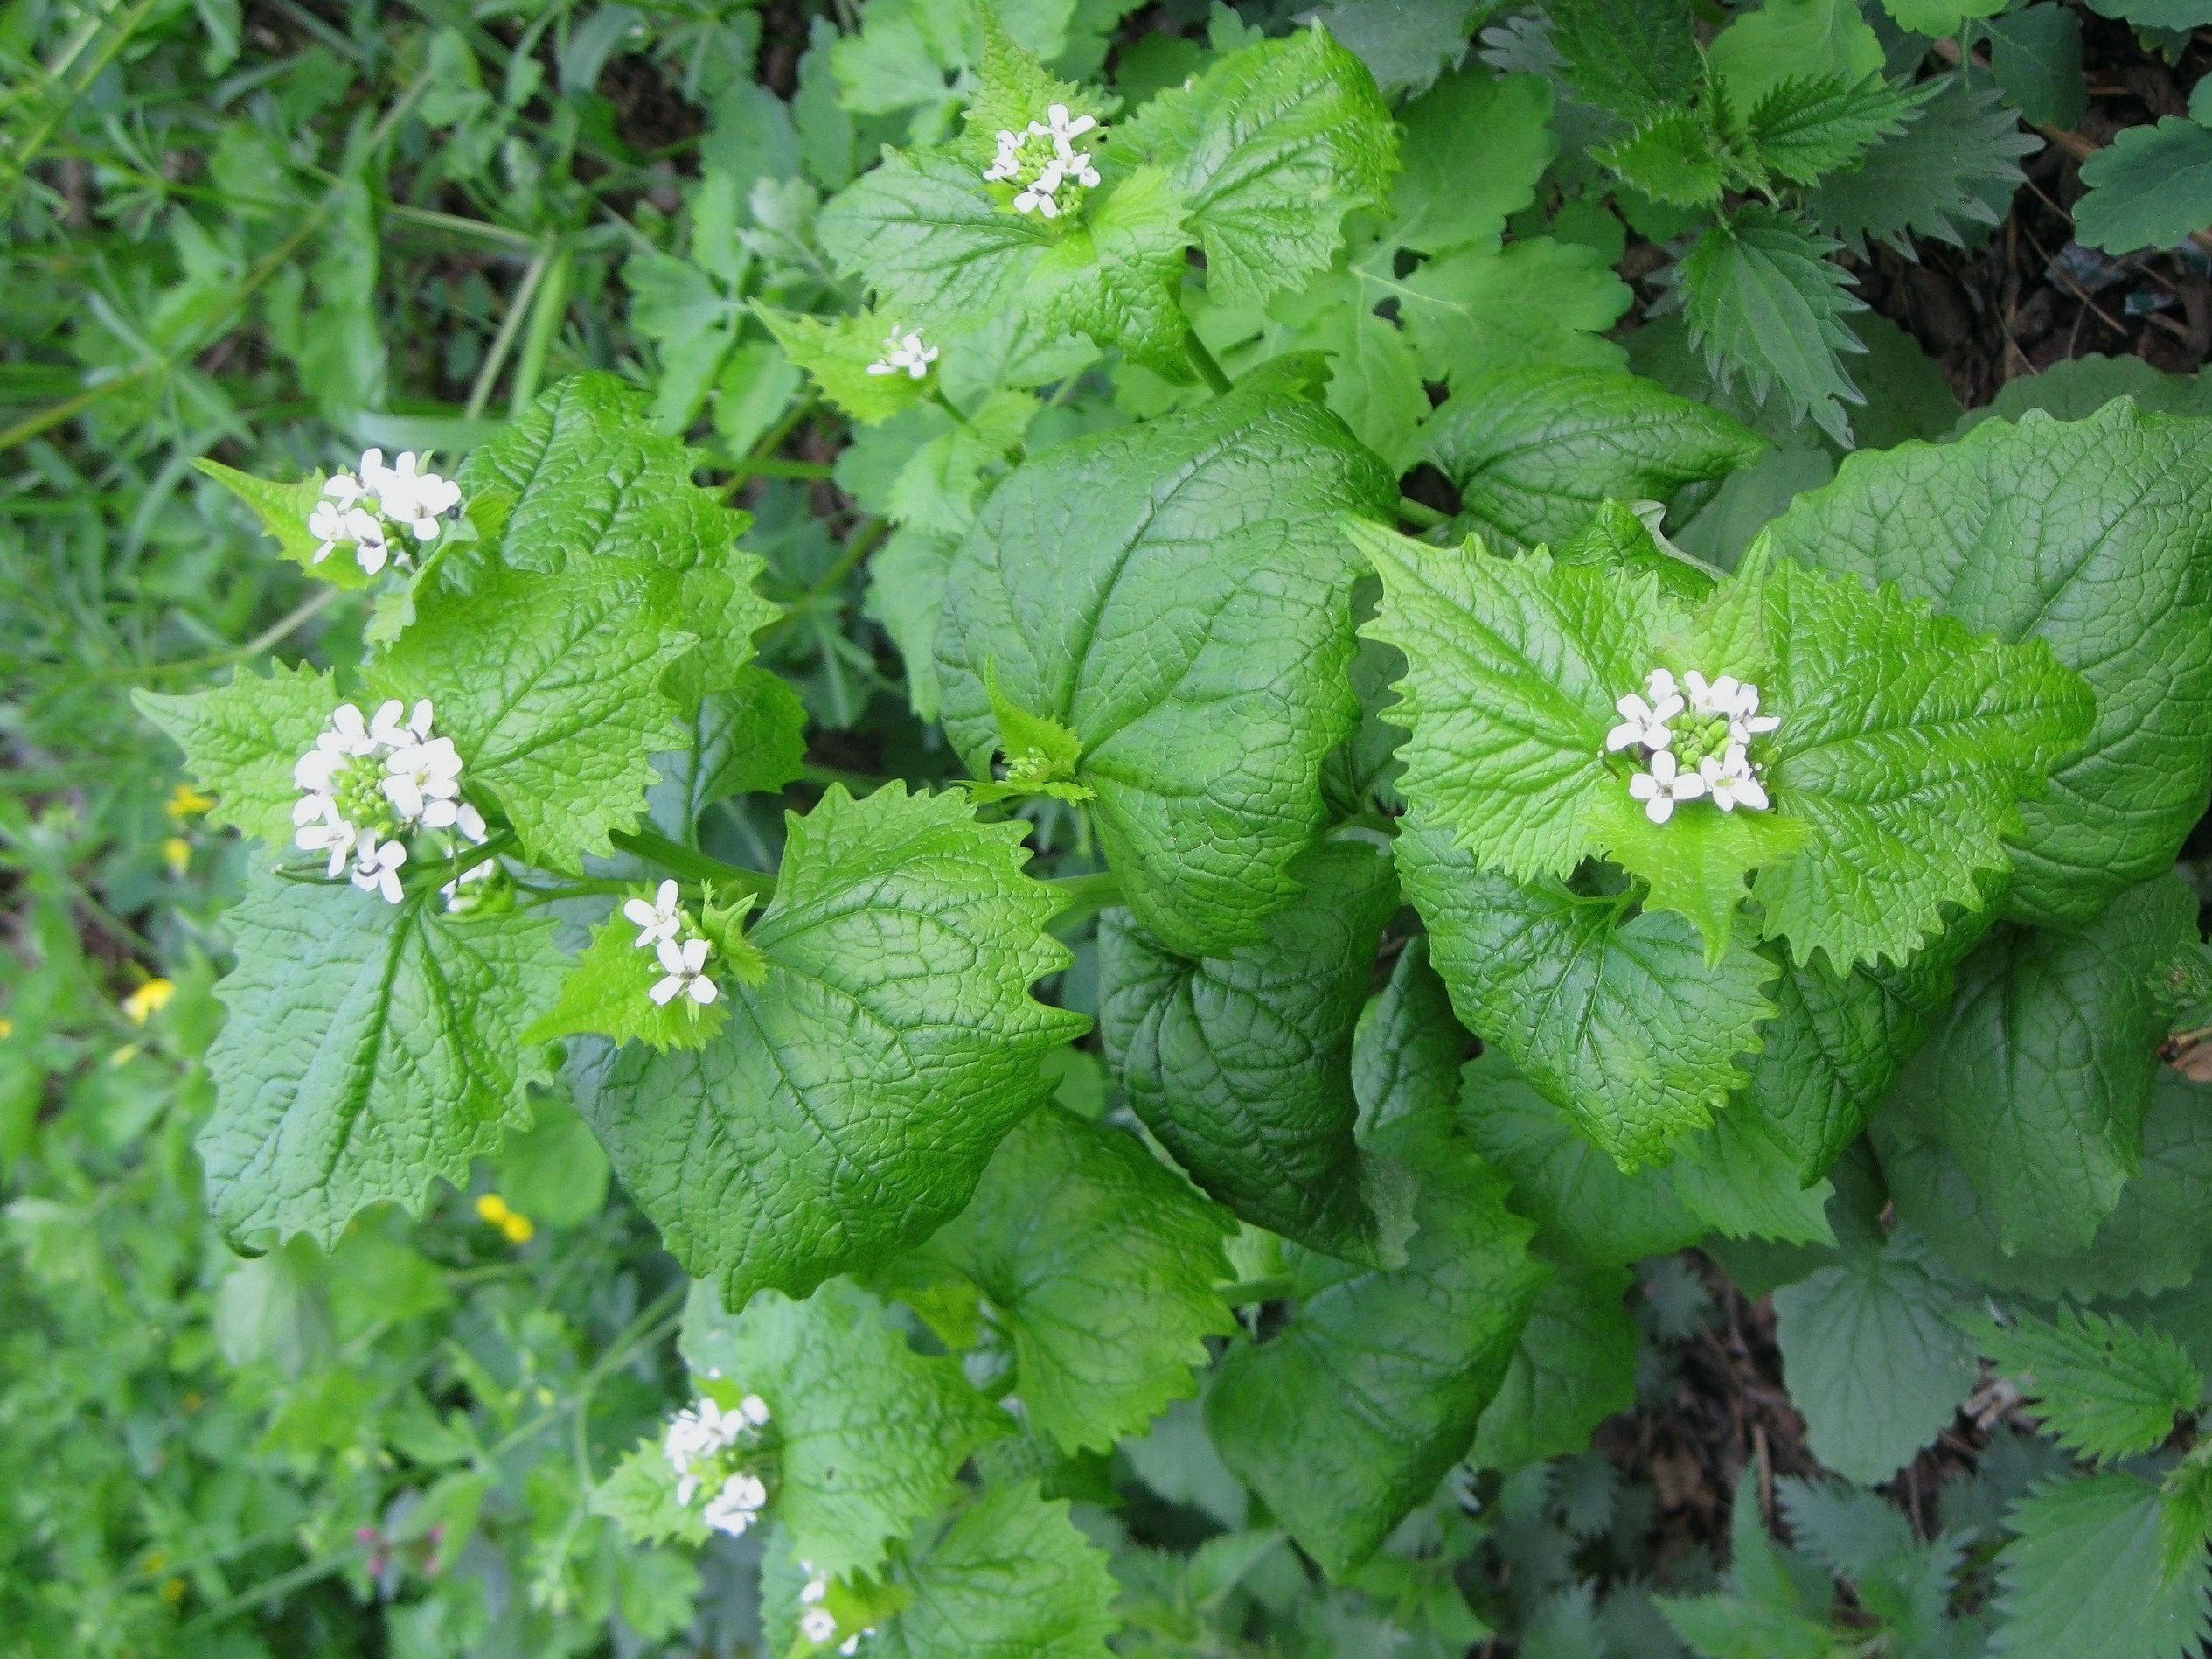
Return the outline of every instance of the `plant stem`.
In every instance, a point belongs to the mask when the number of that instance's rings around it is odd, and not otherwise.
[[[1292,1293],[1293,1282],[1289,1275],[1276,1275],[1237,1282],[1219,1287],[1218,1293],[1225,1302],[1233,1307],[1251,1305],[1285,1298]]]
[[[1065,902],[1065,908],[1054,917],[1048,925],[1056,935],[1071,930],[1103,910],[1123,902],[1122,885],[1117,873],[1109,870],[1047,880],[1044,884],[1056,891]]]
[[[1402,494],[1398,505],[1398,516],[1402,519],[1427,528],[1450,523],[1451,515],[1413,498]]]
[[[831,478],[834,473],[834,464],[769,457],[747,462],[746,470],[750,475],[812,479]]]
[[[1193,330],[1186,330],[1184,341],[1186,353],[1201,377],[1217,395],[1228,394],[1233,388],[1233,382]]]
[[[817,396],[810,391],[798,399],[778,422],[754,446],[724,485],[724,500],[731,500],[750,478],[762,470],[758,464],[771,458],[781,445],[816,407]]]
[[[735,887],[765,901],[775,891],[776,876],[769,873],[743,869],[680,844],[652,830],[614,831],[609,837],[616,846],[682,877],[721,887]]]
[[[463,408],[464,420],[479,420],[525,317],[529,315],[535,291],[545,273],[551,249],[541,247],[524,273],[479,370]]]
[[[530,315],[530,323],[510,395],[510,415],[518,417],[537,397],[550,352],[566,313],[573,261],[573,252],[564,245],[553,252]]]

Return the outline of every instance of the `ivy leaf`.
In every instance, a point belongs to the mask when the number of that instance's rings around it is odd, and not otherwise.
[[[1111,1607],[1120,1591],[1106,1557],[1072,1522],[1066,1500],[1043,1501],[1034,1481],[986,1490],[933,1538],[917,1546],[899,1570],[900,1582],[911,1586],[914,1600],[866,1645],[891,1659],[1110,1659],[1107,1639],[1122,1628]]]
[[[1391,192],[1389,237],[1398,247],[1434,255],[1471,246],[1495,246],[1511,216],[1531,205],[1537,183],[1557,153],[1558,141],[1550,129],[1552,95],[1548,83],[1532,74],[1497,76],[1478,66],[1445,76],[1400,113],[1407,134],[1402,149],[1404,169]],[[1462,165],[1464,157],[1479,149],[1484,164],[1477,172]]]
[[[504,1132],[528,1126],[527,1085],[549,1080],[542,1057],[514,1035],[552,1004],[565,960],[553,943],[554,922],[510,911],[463,918],[437,911],[421,891],[396,906],[349,886],[305,887],[257,868],[248,873],[247,896],[226,917],[239,965],[216,988],[230,1015],[206,1055],[217,1103],[198,1140],[212,1209],[228,1237],[244,1244],[307,1232],[329,1250],[361,1208],[386,1200],[421,1214],[435,1178],[466,1188],[470,1161],[496,1152]]]
[[[287,484],[265,480],[203,457],[191,463],[197,471],[223,485],[252,510],[265,533],[276,541],[282,556],[338,589],[366,588],[374,579],[350,553],[336,550],[319,561],[315,558],[323,540],[307,528],[307,521],[321,498],[326,477],[319,469],[309,477]]]
[[[2212,131],[2191,120],[2165,115],[2153,125],[2125,128],[2081,164],[2082,181],[2089,188],[2075,206],[2078,240],[2116,254],[2147,247],[2165,248],[2186,240],[2191,233],[2212,225]]]
[[[675,704],[658,686],[664,668],[697,642],[697,635],[675,631],[668,575],[636,566],[616,563],[598,568],[588,564],[557,576],[501,570],[469,594],[431,606],[368,671],[372,698],[431,699],[439,735],[451,736],[462,757],[467,791],[496,798],[534,863],[574,869],[587,854],[610,854],[609,833],[636,827],[646,788],[657,778],[647,756],[675,737]]]
[[[2212,1560],[2201,1549],[2170,1579],[2163,1571],[2159,1489],[2134,1474],[2114,1470],[2046,1484],[2012,1507],[2005,1523],[2016,1536],[1998,1558],[1998,1635],[2009,1654],[2041,1656],[2095,1653],[2102,1659],[2182,1659],[2212,1633]]]
[[[1054,234],[1040,217],[1004,211],[983,189],[977,167],[963,157],[940,151],[887,151],[880,165],[864,174],[824,207],[817,224],[822,247],[843,275],[864,279],[879,296],[879,309],[943,337],[1019,305],[1024,282]]]
[[[1901,964],[1940,925],[1945,904],[1974,912],[1986,905],[1979,875],[2007,867],[2003,840],[2021,828],[2017,800],[2040,793],[2052,768],[2087,736],[2095,707],[2090,688],[2038,639],[2008,645],[1979,636],[1888,584],[1871,592],[1853,582],[1826,579],[1786,559],[1764,576],[1765,631],[1775,660],[1760,685],[1784,723],[1773,735],[1764,779],[1779,812],[1801,821],[1808,832],[1799,851],[1761,868],[1753,886],[1768,937],[1786,937],[1798,960],[1823,951],[1835,968],[1882,957]],[[1756,550],[1737,583],[1757,578]]]
[[[2047,1432],[2079,1458],[2104,1461],[2149,1450],[2167,1439],[2177,1413],[2195,1411],[2203,1396],[2203,1376],[2175,1338],[2156,1328],[2137,1329],[2122,1320],[2061,1303],[2054,1322],[2020,1310],[2009,1328],[1977,1314],[1965,1326],[2000,1375],[2018,1379]]]
[[[2083,923],[2118,893],[2167,868],[2204,809],[2212,751],[2212,586],[2203,547],[2212,531],[2212,429],[2202,422],[2143,414],[2124,401],[2070,425],[2030,413],[2018,426],[1987,421],[1956,444],[1851,458],[1833,487],[1801,498],[1773,526],[1775,550],[1817,565],[1890,582],[2007,641],[2043,640],[2096,694],[2095,722],[2076,752],[2053,773],[2049,795],[2022,805],[2007,910],[2024,920]]]
[[[1025,303],[1034,324],[1047,331],[1082,332],[1102,346],[1119,346],[1128,359],[1174,382],[1187,383],[1193,376],[1184,343],[1188,329],[1179,296],[1190,236],[1185,227],[1186,208],[1164,171],[1145,166],[1125,176],[1082,220],[1048,247],[1026,279]]]
[[[293,777],[295,764],[316,742],[341,701],[333,675],[302,665],[289,668],[277,662],[265,678],[240,666],[226,685],[189,694],[168,695],[141,690],[133,692],[134,706],[184,750],[185,770],[216,799],[206,816],[210,824],[230,825],[277,853],[291,847],[295,830],[291,813],[302,793]]]
[[[1362,1155],[1353,1138],[1358,1110],[1351,1082],[1352,1035],[1365,999],[1381,931],[1399,903],[1389,861],[1370,841],[1323,841],[1290,868],[1304,893],[1263,922],[1262,939],[1206,958],[1180,956],[1116,911],[1103,917],[1099,944],[1102,1035],[1134,1109],[1203,1189],[1249,1222],[1355,1260],[1402,1262],[1407,1198],[1391,1167]]]
[[[1162,167],[1175,196],[1188,205],[1191,223],[1205,249],[1209,294],[1228,303],[1257,303],[1327,268],[1339,243],[1341,216],[1354,208],[1381,205],[1399,163],[1391,116],[1365,66],[1316,26],[1282,39],[1261,41],[1221,59],[1192,85],[1162,92],[1115,133],[1114,148]]]
[[[919,1355],[886,1319],[883,1303],[845,1279],[831,1279],[802,1301],[764,1290],[735,1315],[726,1314],[711,1283],[694,1283],[684,1319],[681,1349],[694,1373],[718,1374],[742,1391],[760,1394],[770,1409],[769,1434],[779,1453],[770,1513],[791,1538],[794,1552],[833,1579],[879,1570],[890,1546],[947,1502],[961,1464],[984,1441],[1010,1429],[1011,1420],[965,1382],[956,1359]]]
[[[924,399],[933,382],[926,376],[919,380],[906,372],[871,373],[868,366],[881,360],[900,330],[900,321],[870,310],[825,318],[782,312],[756,301],[753,310],[783,348],[790,360],[806,373],[831,401],[855,419],[872,425],[890,418]]]
[[[2151,1105],[2165,1028],[2153,983],[2162,968],[2195,941],[2196,898],[2179,879],[2167,875],[2123,895],[2097,921],[2076,931],[2003,930],[1962,965],[1949,1020],[1899,1081],[1895,1109],[1925,1137],[1942,1140],[1993,1213],[2004,1249],[2063,1251],[2087,1247],[2140,1162],[2143,1122]]]
[[[1773,1293],[1777,1333],[1791,1398],[1806,1420],[1809,1446],[1821,1463],[1863,1486],[1886,1481],[1948,1424],[1978,1377],[1971,1342],[1951,1321],[1959,1299],[1909,1228],[1900,1228],[1886,1243],[1847,1249],[1840,1262]]]
[[[1778,388],[1793,419],[1810,417],[1839,444],[1849,446],[1851,427],[1842,403],[1866,401],[1841,364],[1839,353],[1865,350],[1842,318],[1868,307],[1847,290],[1854,279],[1826,257],[1840,247],[1789,213],[1753,202],[1707,230],[1676,269],[1681,303],[1694,346],[1703,351],[1708,368],[1725,387],[1742,374],[1756,403],[1763,407]]]
[[[1017,1363],[1016,1385],[1029,1422],[1068,1451],[1109,1451],[1122,1435],[1139,1432],[1170,1400],[1194,1392],[1193,1371],[1211,1363],[1203,1337],[1230,1335],[1237,1327],[1214,1286],[1233,1277],[1221,1242],[1236,1223],[1158,1162],[1134,1136],[1091,1124],[1049,1103],[1036,1111],[1002,1141],[966,1211],[937,1235],[931,1246],[972,1280],[1010,1337]]]
[[[1460,1070],[1471,1040],[1454,1016],[1446,988],[1429,964],[1427,938],[1419,934],[1405,941],[1384,990],[1363,1008],[1353,1035],[1352,1082],[1360,1109],[1360,1132],[1362,1140],[1403,1120],[1449,1126],[1456,1114],[1460,1090]]]
[[[962,793],[909,796],[895,783],[858,802],[834,784],[806,818],[791,815],[776,896],[746,936],[768,965],[761,985],[724,984],[730,1022],[700,1051],[657,1054],[639,1046],[591,1051],[571,1063],[580,1100],[623,1182],[692,1273],[714,1277],[735,1304],[763,1285],[802,1294],[831,1273],[882,1259],[918,1242],[963,1208],[1000,1137],[1049,1089],[1039,1057],[1082,1030],[1081,1017],[1033,1002],[1027,986],[1066,963],[1067,951],[1040,932],[1058,901],[1022,873],[1021,823],[980,825]],[[696,1103],[682,1114],[665,1110],[671,1098]]]
[[[1548,880],[1524,885],[1479,868],[1471,855],[1452,847],[1450,833],[1414,814],[1395,845],[1404,890],[1429,927],[1431,956],[1464,1025],[1501,1049],[1541,1092],[1566,1109],[1578,1127],[1625,1170],[1666,1158],[1680,1135],[1704,1126],[1745,1078],[1737,1057],[1758,1049],[1757,1026],[1774,1011],[1762,992],[1775,970],[1739,935],[1710,966],[1690,924],[1673,912],[1647,910],[1623,924],[1621,898],[1584,898]]]
[[[1589,102],[1633,117],[1670,102],[1687,101],[1702,77],[1702,62],[1687,0],[1552,0],[1545,10],[1551,24],[1550,43],[1562,60],[1562,75]]]
[[[1488,1049],[1464,1067],[1459,1121],[1475,1147],[1513,1179],[1512,1206],[1537,1223],[1536,1246],[1542,1253],[1578,1267],[1603,1270],[1676,1251],[1695,1242],[1708,1228],[1680,1198],[1671,1171],[1647,1168],[1629,1175],[1575,1129],[1568,1115],[1514,1071],[1499,1049]]]
[[[1717,410],[1666,392],[1651,381],[1625,374],[1525,368],[1460,384],[1428,422],[1423,450],[1460,491],[1463,522],[1503,548],[1548,543],[1555,550],[1586,526],[1605,498],[1669,503],[1684,484],[1715,478],[1753,462],[1769,446],[1763,438]]]
[[[1511,1469],[1585,1448],[1599,1423],[1634,1405],[1639,1333],[1624,1302],[1633,1277],[1625,1267],[1562,1268],[1538,1294],[1498,1392],[1481,1416],[1469,1460],[1479,1467]]]
[[[701,1048],[725,1026],[729,1012],[722,1000],[703,1007],[686,996],[664,1005],[654,1002],[650,992],[665,974],[653,949],[638,947],[636,926],[618,915],[593,927],[589,943],[562,981],[559,1000],[522,1034],[525,1042],[539,1042],[584,1034],[602,1035],[618,1044],[636,1038],[661,1049]]]
[[[1877,140],[1902,133],[1923,94],[1895,87],[1877,70],[1855,80],[1847,73],[1827,73],[1780,81],[1759,95],[1746,120],[1745,136],[1759,163],[1771,173],[1798,185],[1810,185],[1826,174],[1851,168]]]
[[[1172,949],[1196,955],[1257,938],[1260,917],[1297,891],[1286,868],[1321,826],[1320,763],[1358,720],[1345,674],[1353,650],[1348,599],[1357,566],[1335,523],[1339,512],[1395,512],[1395,483],[1326,410],[1258,386],[1144,425],[1062,443],[1024,465],[991,498],[954,560],[936,638],[936,665],[945,728],[972,776],[983,774],[999,738],[982,675],[990,662],[1007,698],[1073,732],[1082,747],[1075,780],[1096,791],[1089,810],[1101,843],[1140,923]]]
[[[1293,1269],[1299,1306],[1288,1326],[1266,1344],[1232,1349],[1207,1400],[1207,1424],[1222,1457],[1334,1580],[1358,1566],[1466,1452],[1482,1412],[1496,1393],[1548,1269],[1527,1252],[1531,1227],[1504,1208],[1505,1181],[1458,1141],[1404,1133],[1380,1143],[1418,1162],[1422,1176],[1409,1258],[1396,1271],[1364,1270],[1299,1251]]]
[[[613,1472],[591,1492],[589,1511],[613,1522],[625,1537],[634,1543],[654,1544],[672,1540],[696,1546],[708,1543],[710,1535],[699,1509],[676,1502],[678,1478],[658,1440],[647,1436],[624,1455]]]
[[[1863,259],[1870,242],[1883,242],[1911,258],[1911,237],[1917,235],[1964,245],[1969,227],[1997,224],[2023,178],[2019,158],[2042,149],[2042,141],[2021,131],[2017,115],[1988,83],[1971,83],[1955,73],[1921,84],[1922,111],[1902,133],[1875,143],[1857,169],[1829,174],[1805,195],[1805,205],[1813,220]]]
[[[1534,236],[1500,248],[1488,244],[1464,247],[1427,261],[1402,280],[1381,270],[1366,272],[1366,285],[1376,302],[1395,299],[1427,380],[1453,382],[1527,365],[1615,371],[1625,366],[1625,349],[1602,336],[1627,310],[1634,296],[1596,248]]]

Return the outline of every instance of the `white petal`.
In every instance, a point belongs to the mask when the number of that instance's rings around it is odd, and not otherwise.
[[[1674,782],[1678,770],[1677,761],[1671,750],[1662,749],[1653,754],[1649,763],[1649,770],[1656,784],[1662,787],[1671,786]]]
[[[748,1394],[741,1399],[737,1409],[748,1423],[756,1427],[765,1425],[769,1419],[771,1411],[764,1399],[757,1394]]]
[[[701,976],[689,981],[688,993],[694,1001],[702,1007],[713,1004],[719,998],[719,989],[713,979]]]
[[[458,808],[452,800],[441,798],[428,801],[422,808],[421,821],[425,826],[433,829],[442,829],[453,826],[458,818]]]
[[[660,917],[651,904],[640,898],[631,898],[623,904],[621,913],[631,923],[642,928],[652,928],[657,925]]]
[[[366,735],[366,723],[358,708],[351,702],[340,704],[331,715],[331,724],[337,733],[345,738],[357,740]]]
[[[680,975],[672,974],[657,982],[649,993],[655,1005],[664,1006],[682,991],[685,982]]]
[[[684,952],[673,939],[664,937],[659,941],[656,955],[664,969],[669,975],[681,977],[686,973],[686,966]]]
[[[696,975],[703,970],[711,949],[709,942],[704,938],[693,938],[685,942],[682,947],[681,958],[685,972]]]
[[[1653,796],[1648,802],[1645,808],[1648,819],[1654,824],[1664,824],[1668,820],[1673,812],[1674,801],[1671,796],[1662,793]]]
[[[1631,722],[1616,726],[1608,732],[1605,741],[1605,749],[1609,753],[1635,746],[1643,741],[1644,728],[1638,724]]]
[[[1632,798],[1642,800],[1650,800],[1659,796],[1661,792],[1657,780],[1648,774],[1639,772],[1630,777],[1628,787]]]

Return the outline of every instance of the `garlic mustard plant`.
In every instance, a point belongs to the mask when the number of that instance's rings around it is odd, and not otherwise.
[[[463,497],[458,484],[421,468],[415,452],[404,451],[387,467],[379,448],[364,451],[357,471],[342,471],[329,477],[308,519],[308,530],[320,540],[312,558],[318,564],[340,546],[350,546],[361,569],[373,576],[390,561],[407,568],[414,560],[398,534],[403,530],[419,547],[438,539],[444,517],[459,507]]]
[[[920,331],[901,331],[895,324],[884,342],[884,353],[880,359],[866,366],[866,373],[872,376],[887,376],[902,373],[916,381],[924,379],[941,353],[937,345],[925,345]]]
[[[312,748],[299,756],[291,771],[299,793],[291,812],[296,847],[327,854],[327,875],[335,880],[351,861],[353,883],[396,904],[404,896],[400,873],[410,858],[408,837],[416,831],[446,832],[440,850],[449,855],[459,840],[482,844],[489,836],[481,812],[461,797],[462,763],[450,738],[433,736],[434,704],[421,699],[409,713],[397,699],[386,701],[369,719],[351,702],[338,705]],[[489,861],[481,861],[447,884],[449,899],[461,882],[482,880],[490,873]]]
[[[1629,777],[1628,789],[1652,824],[1665,824],[1682,802],[1708,798],[1723,812],[1741,807],[1763,812],[1770,806],[1757,763],[1750,758],[1750,745],[1779,728],[1778,717],[1759,714],[1759,687],[1726,674],[1708,681],[1700,671],[1687,671],[1679,682],[1670,670],[1657,667],[1646,678],[1645,694],[1624,694],[1614,705],[1621,721],[1605,734],[1606,752],[1641,750],[1645,768]]]
[[[711,1396],[701,1396],[692,1407],[678,1412],[665,1427],[661,1444],[662,1455],[676,1477],[675,1502],[688,1509],[704,1493],[699,1519],[711,1530],[741,1536],[756,1521],[769,1502],[770,1492],[763,1474],[770,1469],[772,1453],[764,1432],[771,1420],[769,1406],[757,1394],[748,1393],[727,1409]]]
[[[981,173],[986,182],[1011,187],[1013,210],[1019,214],[1035,213],[1050,221],[1075,210],[1085,192],[1102,183],[1089,151],[1075,150],[1074,141],[1099,125],[1092,115],[1072,116],[1066,104],[1053,103],[1042,121],[1033,119],[1023,132],[1000,129],[997,136],[997,152],[992,164]]]

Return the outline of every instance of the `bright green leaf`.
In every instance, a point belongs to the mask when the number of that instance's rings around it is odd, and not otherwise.
[[[2151,1449],[2168,1439],[2177,1413],[2193,1412],[2202,1401],[2204,1378],[2174,1338],[2154,1328],[2138,1329],[2120,1319],[2060,1304],[2055,1321],[2018,1310],[2009,1328],[1979,1315],[1966,1328],[2001,1376],[2016,1378],[2047,1432],[2079,1458],[2105,1461]]]
[[[132,694],[136,708],[184,749],[185,770],[217,802],[207,812],[209,823],[231,825],[279,855],[291,847],[295,830],[292,813],[302,792],[293,776],[296,762],[315,745],[341,700],[330,673],[276,663],[266,679],[240,666],[224,686],[190,694],[168,695],[141,690]]]
[[[1625,1268],[1562,1268],[1538,1294],[1497,1394],[1482,1414],[1469,1460],[1480,1467],[1510,1469],[1585,1447],[1599,1423],[1634,1404],[1639,1332],[1624,1301],[1633,1279]]]
[[[1119,1589],[1105,1556],[1071,1523],[1066,1501],[1043,1501],[1033,1482],[987,1490],[938,1535],[918,1546],[899,1570],[899,1580],[913,1591],[913,1600],[865,1645],[887,1659],[1110,1659],[1106,1639],[1120,1628],[1112,1608]]]

